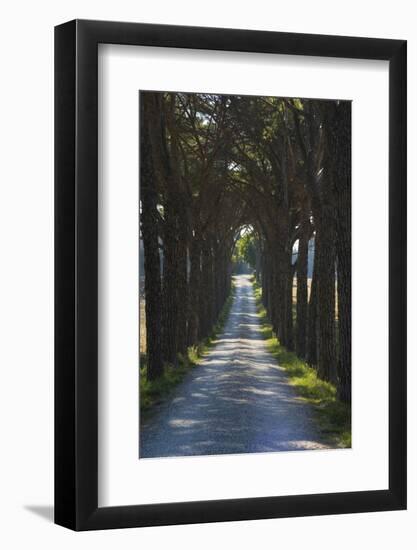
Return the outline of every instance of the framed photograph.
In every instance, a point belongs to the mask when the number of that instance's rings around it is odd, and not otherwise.
[[[396,40],[76,20],[55,28],[55,523],[76,530],[86,530],[406,509],[406,41]]]

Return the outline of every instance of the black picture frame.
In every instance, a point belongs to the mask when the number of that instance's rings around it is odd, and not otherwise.
[[[406,509],[406,94],[406,41],[214,28],[205,28],[97,21],[74,20],[55,27],[55,523],[76,530],[86,530],[302,516]],[[269,497],[111,507],[98,507],[98,313],[98,45],[105,43],[214,50],[380,60],[389,60],[389,488],[385,490]]]

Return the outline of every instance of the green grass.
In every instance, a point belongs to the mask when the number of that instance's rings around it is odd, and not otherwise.
[[[337,399],[335,385],[322,380],[318,377],[315,369],[309,366],[294,353],[287,351],[285,347],[281,345],[276,337],[268,320],[266,311],[261,302],[261,287],[253,280],[254,289],[259,313],[262,325],[261,330],[269,350],[280,366],[284,368],[288,375],[290,382],[296,389],[300,397],[312,404],[316,415],[317,422],[324,440],[329,444],[344,448],[351,448],[351,415],[350,406]]]
[[[234,293],[234,287],[232,286],[231,292],[219,316],[217,323],[208,337],[197,345],[188,348],[186,357],[178,355],[178,363],[176,367],[167,363],[164,367],[163,375],[157,379],[152,381],[147,380],[147,373],[146,354],[141,354],[140,359],[140,373],[139,380],[140,402],[140,410],[142,414],[147,414],[151,413],[154,406],[169,397],[173,390],[187,375],[192,369],[198,366],[202,359],[214,345],[226,322],[232,305]]]

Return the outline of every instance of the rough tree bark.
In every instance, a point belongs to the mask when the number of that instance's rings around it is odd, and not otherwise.
[[[346,402],[351,402],[351,103],[341,101],[337,108],[335,124],[335,184],[337,200],[336,208],[337,210],[336,223],[337,237],[336,241],[337,259],[337,267],[338,317],[339,350],[338,371],[339,380],[338,393],[340,399]]]
[[[200,299],[201,260],[201,244],[199,239],[196,234],[195,234],[190,243],[190,266],[189,289],[189,299],[188,304],[189,308],[187,334],[188,345],[192,346],[197,344],[200,330],[199,303]]]
[[[178,229],[178,239],[177,248],[178,252],[177,261],[177,301],[178,305],[177,320],[177,352],[185,357],[187,350],[187,328],[188,306],[188,283],[187,250],[189,225],[187,215],[186,200],[184,194],[179,194]]]
[[[320,377],[337,385],[337,357],[335,324],[336,306],[335,302],[336,252],[336,221],[335,198],[333,164],[334,160],[331,146],[332,136],[332,112],[333,102],[323,102],[320,106],[324,122],[323,141],[323,173],[319,180],[320,209],[316,216],[317,231],[320,242],[317,258],[318,276],[318,292],[317,296],[318,304],[317,329],[318,359],[318,373]]]
[[[202,250],[202,266],[199,307],[200,309],[200,329],[199,338],[200,340],[205,338],[210,334],[213,317],[214,288],[213,273],[213,262],[212,251],[209,238],[203,239]]]
[[[178,361],[177,357],[178,341],[177,325],[178,323],[178,306],[177,293],[178,257],[179,253],[178,246],[177,221],[175,210],[167,200],[165,206],[163,249],[164,253],[163,270],[163,292],[162,337],[163,335],[162,346],[163,358],[165,362],[176,365]]]
[[[153,169],[152,154],[145,108],[146,100],[143,96],[141,115],[141,144],[140,196],[142,205],[141,222],[141,228],[144,250],[145,291],[146,335],[147,363],[147,379],[152,380],[160,376],[163,371],[163,364],[161,350],[161,280],[158,235],[157,193]]]
[[[179,188],[170,150],[167,125],[168,107],[172,109],[174,99],[170,97],[170,106],[163,102],[163,94],[150,92],[146,95],[148,103],[150,120],[149,129],[149,134],[152,146],[154,170],[159,179],[164,198],[163,210],[164,224],[162,237],[163,241],[162,312],[162,355],[164,361],[173,364],[177,364],[177,334],[178,312],[177,287],[178,281],[178,214],[177,193]]]
[[[317,301],[317,364],[318,374],[322,379],[337,383],[337,366],[336,351],[335,328],[335,244],[334,215],[333,208],[329,206],[329,212],[324,213],[317,232],[320,240],[320,245],[316,257],[318,272]]]
[[[294,350],[293,320],[293,289],[294,269],[291,262],[292,254],[288,252],[288,256],[285,263],[286,263],[287,273],[284,281],[285,287],[285,317],[284,321],[285,327],[285,345],[290,352]]]

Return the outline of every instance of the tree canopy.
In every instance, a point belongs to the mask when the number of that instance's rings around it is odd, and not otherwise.
[[[141,176],[140,180],[141,224],[145,254],[145,277],[148,371],[149,378],[159,377],[165,362],[176,364],[178,356],[209,334],[230,292],[233,254],[252,266],[262,287],[262,298],[275,332],[281,343],[314,366],[321,377],[336,384],[340,398],[348,402],[351,397],[351,220],[351,151],[351,103],[344,101],[206,94],[141,92]],[[308,243],[313,238],[315,247],[313,278],[307,281]],[[294,316],[293,289],[294,277],[297,284]],[[295,242],[298,246],[295,264],[292,257]]]

